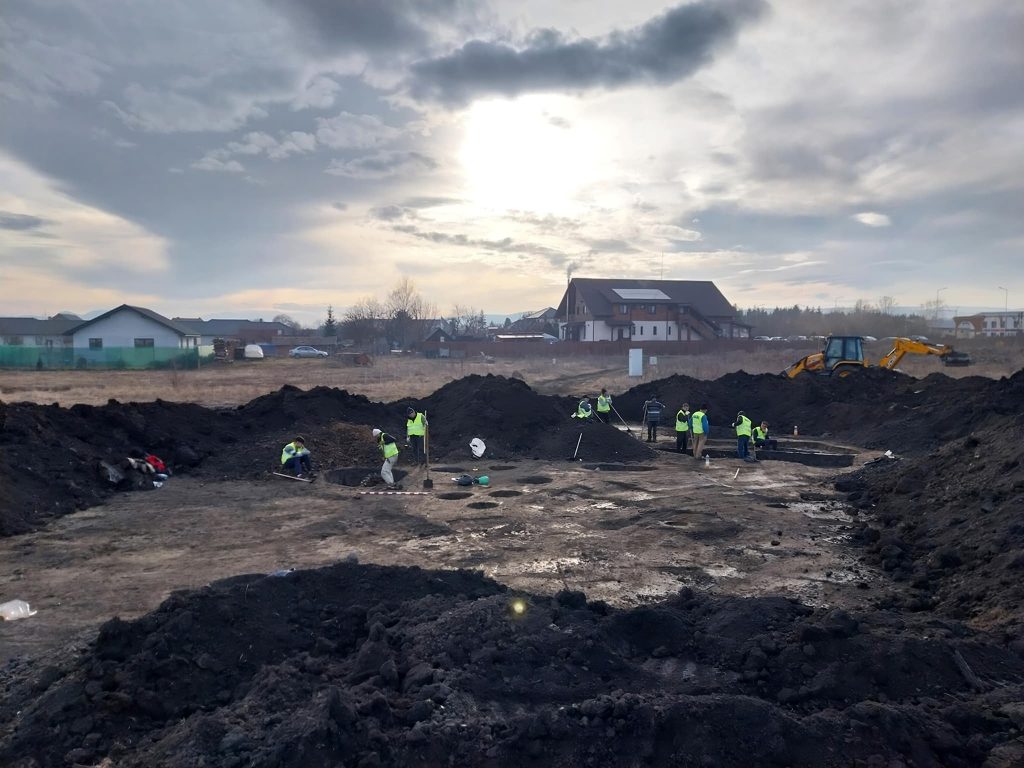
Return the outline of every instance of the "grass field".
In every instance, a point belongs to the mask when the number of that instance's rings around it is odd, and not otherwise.
[[[645,366],[645,374],[640,380],[628,377],[625,358],[580,357],[566,358],[550,357],[496,361],[490,364],[474,360],[428,360],[416,357],[378,357],[371,368],[344,366],[340,361],[279,359],[211,365],[197,371],[48,371],[0,370],[0,400],[68,404],[103,404],[109,399],[136,401],[163,400],[193,402],[211,406],[233,406],[288,384],[307,389],[320,385],[342,388],[384,401],[427,395],[447,382],[472,374],[492,374],[519,377],[543,393],[594,394],[603,386],[617,394],[638,383],[679,373],[708,380],[739,370],[755,373],[779,373],[784,367],[812,349],[780,348],[748,352],[733,350],[719,354],[658,357],[658,366]],[[1024,367],[1024,344],[993,341],[967,346],[977,364],[964,368],[945,369],[936,358],[906,356],[899,370],[920,377],[936,371],[959,377],[973,375],[996,377],[1008,375]],[[885,351],[868,348],[869,359],[875,359]]]

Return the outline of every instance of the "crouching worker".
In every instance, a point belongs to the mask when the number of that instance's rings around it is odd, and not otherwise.
[[[382,432],[380,429],[373,429],[372,436],[376,439],[384,460],[381,469],[380,474],[382,479],[389,488],[396,488],[396,486],[392,469],[397,461],[399,453],[397,442],[395,438],[387,433]]]
[[[778,446],[778,441],[769,437],[769,424],[763,420],[760,425],[753,430],[753,435],[755,447],[760,448],[764,448],[770,450],[777,450]]]
[[[293,441],[285,446],[282,451],[281,458],[281,464],[283,469],[289,471],[293,471],[297,477],[303,477],[304,474],[309,474],[312,468],[310,451],[306,448],[303,437],[296,437]]]

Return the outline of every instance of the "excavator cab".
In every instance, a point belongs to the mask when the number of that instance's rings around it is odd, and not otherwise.
[[[804,372],[822,375],[837,375],[842,377],[865,367],[862,338],[858,336],[828,336],[823,351],[806,356],[787,368],[782,374],[792,379]]]

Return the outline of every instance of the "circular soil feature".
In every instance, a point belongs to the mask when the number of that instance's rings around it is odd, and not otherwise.
[[[324,479],[330,483],[351,487],[360,487],[366,478],[371,477],[375,479],[375,484],[382,484],[383,482],[380,477],[380,467],[349,467],[328,470],[324,475]],[[392,471],[396,482],[401,481],[408,473],[403,470],[395,468]]]
[[[535,475],[524,477],[519,479],[519,482],[527,484],[546,484],[552,482],[553,478],[541,475]]]
[[[513,465],[495,465],[487,468],[492,471],[501,471],[514,469],[517,468]]]
[[[488,494],[489,496],[494,497],[502,498],[513,497],[522,495],[522,491],[512,490],[497,490]]]
[[[633,472],[654,471],[656,467],[648,465],[620,464],[616,463],[600,463],[598,464],[584,464],[583,467],[590,470],[622,472]]]
[[[464,473],[467,471],[465,468],[454,466],[434,466],[429,469],[434,472],[457,473]]]
[[[480,501],[478,502],[473,502],[466,505],[468,508],[477,509],[486,509],[495,508],[501,505],[497,502]]]
[[[437,498],[447,500],[458,500],[471,497],[473,494],[469,492],[449,492],[445,493],[437,494]]]

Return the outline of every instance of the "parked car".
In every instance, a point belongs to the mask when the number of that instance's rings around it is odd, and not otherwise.
[[[865,342],[876,342],[878,339],[875,337],[868,335],[866,335],[861,338]]]
[[[329,356],[329,352],[320,350],[310,346],[300,346],[289,350],[289,357],[296,358],[325,358]]]
[[[763,336],[755,336],[753,340],[756,341],[771,341],[771,337],[765,336],[761,335]]]

